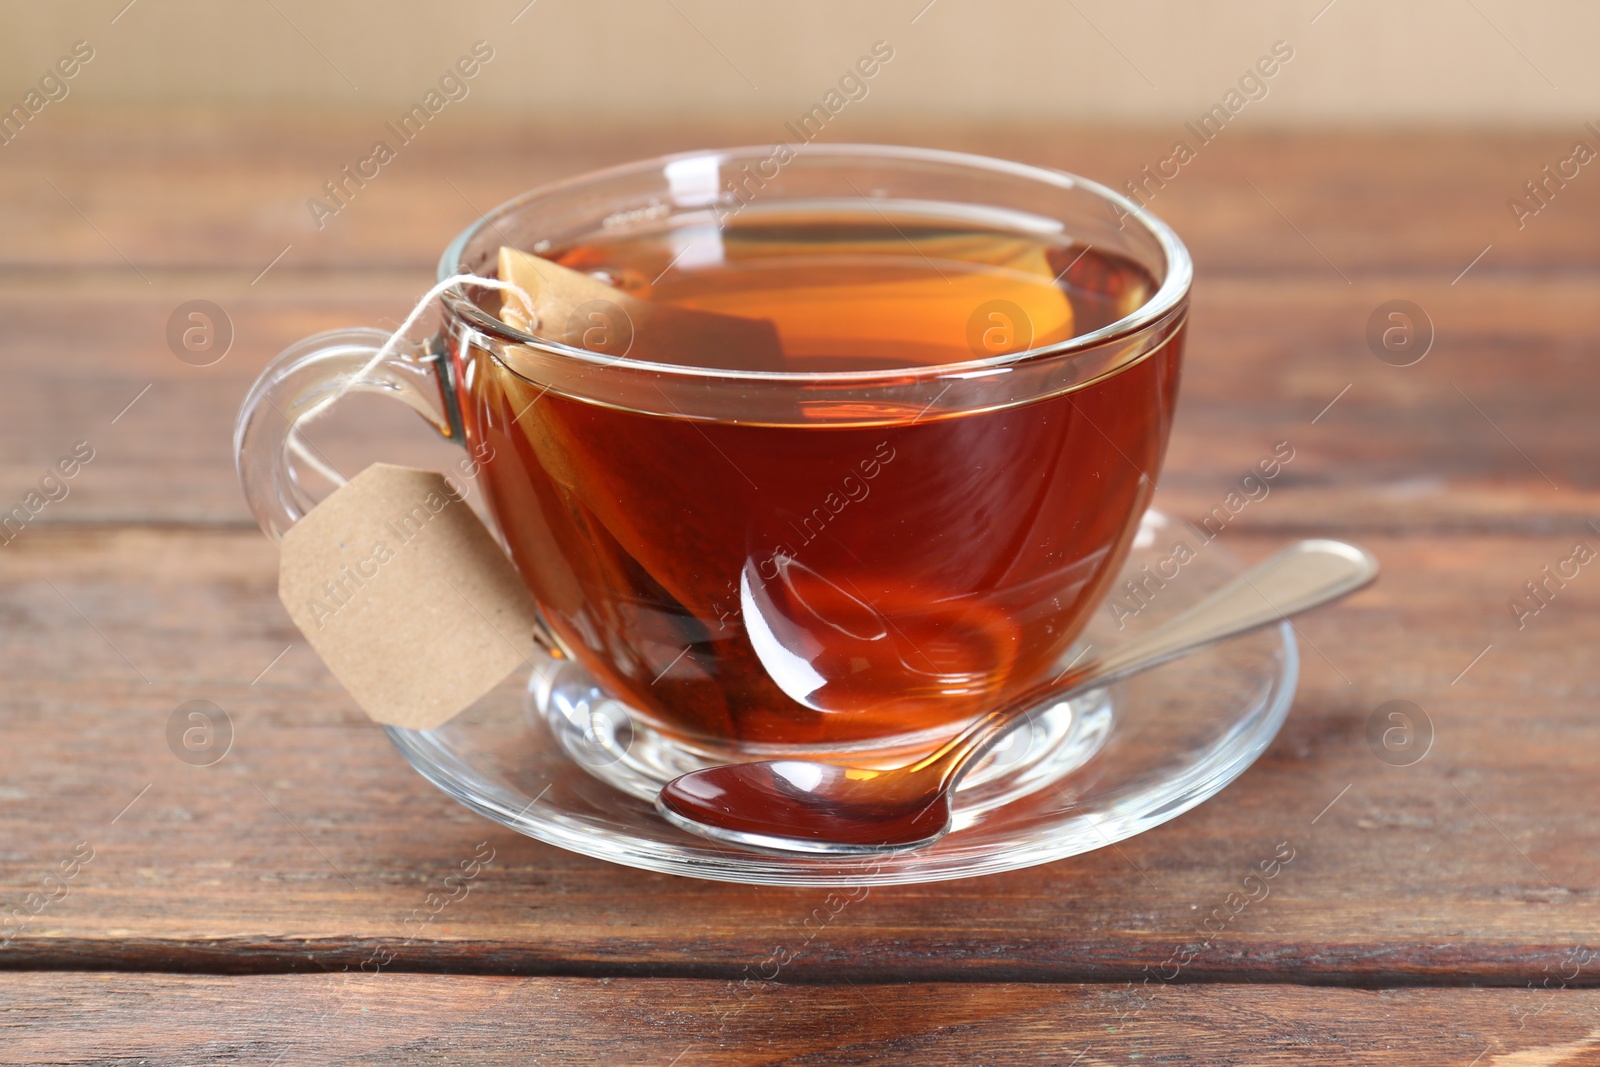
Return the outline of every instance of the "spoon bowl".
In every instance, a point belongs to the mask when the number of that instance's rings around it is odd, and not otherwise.
[[[936,841],[949,831],[952,816],[950,791],[939,789],[939,768],[910,771],[901,768],[885,771],[812,761],[780,760],[716,767],[680,776],[663,789],[657,805],[664,818],[685,829],[744,847],[765,850],[847,854],[913,848]]]

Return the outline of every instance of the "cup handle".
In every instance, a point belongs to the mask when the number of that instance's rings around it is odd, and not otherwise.
[[[255,382],[241,406],[236,425],[234,443],[237,471],[248,504],[261,529],[275,542],[317,502],[298,482],[290,455],[295,426],[328,397],[344,392],[380,393],[400,400],[422,415],[442,435],[460,445],[464,440],[449,367],[440,345],[401,344],[375,366],[368,366],[391,335],[371,327],[328,331],[301,340],[280,353]]]

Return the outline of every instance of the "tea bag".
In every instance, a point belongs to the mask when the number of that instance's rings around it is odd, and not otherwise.
[[[750,273],[737,288],[717,294],[717,312],[736,316],[759,309],[777,325],[792,357],[838,360],[837,369],[849,369],[853,360],[911,367],[1009,354],[1068,340],[1079,332],[1072,303],[1057,282],[1044,242],[998,233],[923,234],[831,242],[827,247],[828,270],[812,284],[797,284],[788,272]],[[798,241],[790,252],[769,242],[762,250],[766,257],[802,262],[815,253]]]
[[[523,332],[620,359],[743,370],[779,371],[785,369],[783,346],[771,320],[726,315],[640,300],[585,273],[504,245],[499,252],[499,279],[515,284],[534,300],[529,308],[515,294],[505,294],[499,314],[502,321]]]

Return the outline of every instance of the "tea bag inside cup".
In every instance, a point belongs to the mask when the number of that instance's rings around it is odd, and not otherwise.
[[[1079,331],[1072,304],[1060,283],[1067,273],[1051,263],[1052,248],[1039,241],[996,233],[916,233],[915,238],[893,231],[885,236],[831,240],[822,254],[802,241],[766,240],[763,253],[766,262],[791,265],[791,270],[753,272],[735,285],[699,298],[714,300],[714,311],[726,316],[764,315],[773,321],[791,358],[804,356],[810,369],[866,369],[868,359],[915,367],[1007,355],[1069,340]]]
[[[533,299],[530,308],[515,294],[503,293],[499,317],[513,329],[617,359],[742,370],[775,371],[785,369],[783,348],[776,326],[769,320],[720,314],[641,300],[594,277],[523,251],[503,246],[499,254],[499,278],[516,285]]]

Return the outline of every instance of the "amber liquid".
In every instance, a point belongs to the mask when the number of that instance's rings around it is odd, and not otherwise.
[[[874,425],[752,425],[620,410],[544,390],[476,351],[466,421],[469,444],[488,459],[480,476],[517,564],[563,648],[656,726],[691,742],[833,748],[946,731],[1054,673],[1113,578],[1152,491],[1170,427],[1183,337],[1181,332],[1154,353],[1085,388],[1028,403],[977,413],[907,411]],[[644,299],[774,321],[787,369],[809,371],[931,366],[1067,338],[1116,321],[1148,300],[1156,281],[1132,261],[1084,248],[967,227],[871,217],[846,221],[799,219],[594,240],[546,255]],[[738,362],[738,353],[706,353],[707,366]]]

